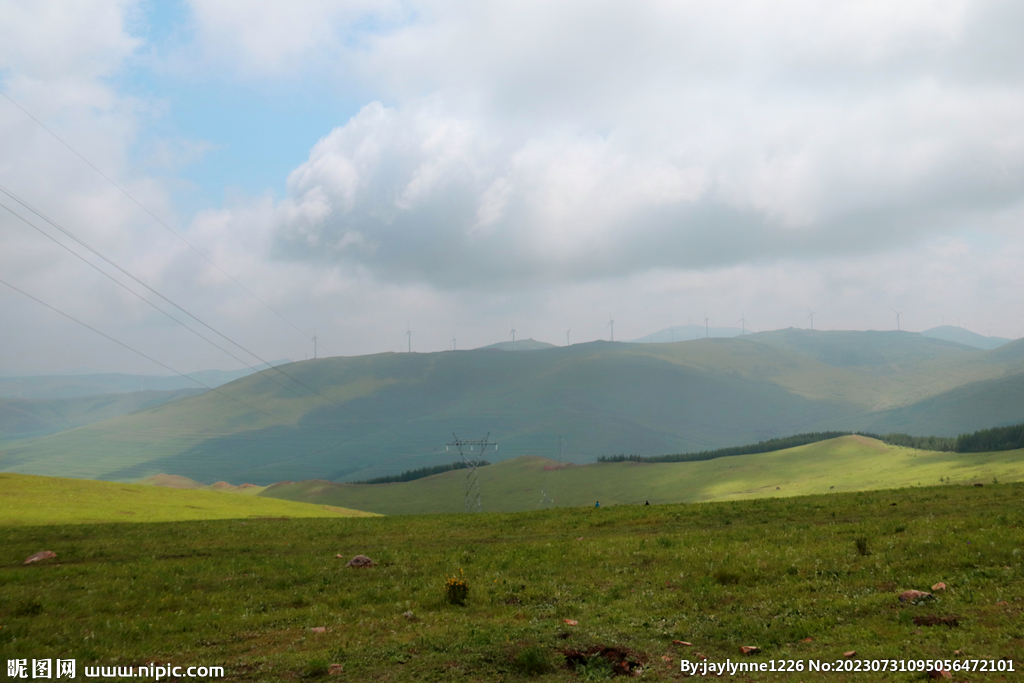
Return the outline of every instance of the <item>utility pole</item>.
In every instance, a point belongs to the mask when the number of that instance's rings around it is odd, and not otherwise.
[[[315,333],[312,338],[312,339],[314,343],[314,359],[317,359],[317,337]]]
[[[475,440],[461,440],[453,433],[455,440],[446,444],[446,451],[450,447],[455,447],[458,451],[467,470],[465,501],[465,512],[481,512],[481,499],[478,469],[483,458],[483,454],[488,447],[493,445],[497,450],[497,443],[489,441],[490,432],[483,439]],[[480,448],[480,457],[472,457],[475,448]]]

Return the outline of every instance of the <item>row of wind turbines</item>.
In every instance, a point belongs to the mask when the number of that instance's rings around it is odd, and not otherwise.
[[[609,332],[609,341],[614,343],[614,330],[615,320],[610,317],[605,327]],[[412,353],[412,332],[407,324],[407,330],[404,336],[407,346],[407,352]],[[513,321],[510,325],[510,331],[507,339],[511,339],[514,350],[516,341],[516,330]],[[900,316],[906,312],[891,309],[896,317],[897,331],[901,331],[901,320]],[[710,319],[707,315],[705,309],[703,320],[705,327],[705,338],[709,338],[709,325]],[[814,331],[814,316],[816,312],[808,308],[808,314],[807,319],[810,324],[810,329]],[[741,335],[746,335],[745,327],[746,321],[744,312],[736,322],[741,322]],[[566,346],[572,345],[570,335],[572,328],[568,328],[566,332]],[[451,338],[452,350],[457,350],[457,337]],[[669,332],[674,334],[674,326]]]

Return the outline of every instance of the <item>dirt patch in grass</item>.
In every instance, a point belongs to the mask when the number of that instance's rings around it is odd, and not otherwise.
[[[643,663],[637,654],[625,648],[610,647],[602,645],[596,645],[582,649],[572,649],[564,651],[565,662],[569,669],[579,671],[583,669],[601,668],[616,676],[631,676],[639,674],[643,667]]]
[[[914,624],[920,626],[934,626],[943,625],[951,628],[959,626],[959,617],[954,615],[946,616],[927,615],[925,616],[916,616],[912,619]]]

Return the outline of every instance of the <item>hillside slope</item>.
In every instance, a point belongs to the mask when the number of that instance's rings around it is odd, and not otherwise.
[[[776,452],[722,458],[699,462],[644,464],[632,462],[571,465],[537,457],[522,457],[478,469],[483,510],[494,512],[509,512],[551,507],[630,505],[676,503],[768,497],[785,497],[837,491],[875,490],[920,485],[935,485],[948,478],[955,484],[1024,480],[1024,450],[987,454],[963,454],[920,451],[890,446],[866,437],[849,436]],[[409,482],[371,485],[357,485],[315,481],[280,483],[266,488],[259,496],[359,508],[390,515],[464,511],[467,472],[454,471]]]
[[[0,399],[0,440],[25,438],[53,433],[133,413],[203,393],[205,389],[180,389],[164,391],[146,391],[57,399]]]

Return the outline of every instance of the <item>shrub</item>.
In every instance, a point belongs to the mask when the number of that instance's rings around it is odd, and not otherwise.
[[[458,576],[454,576],[447,578],[445,586],[445,599],[449,604],[460,605],[465,605],[469,591],[468,583],[464,578],[461,568]]]
[[[859,555],[864,556],[870,555],[870,549],[868,543],[868,539],[865,537],[857,537],[854,542],[856,549]]]

